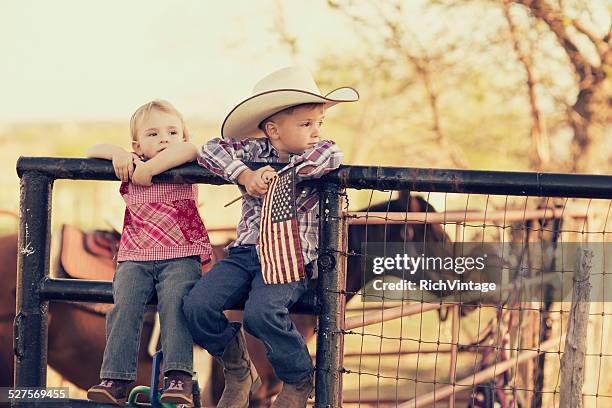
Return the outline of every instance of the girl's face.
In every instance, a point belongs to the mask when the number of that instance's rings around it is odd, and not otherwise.
[[[133,148],[136,153],[148,160],[154,157],[160,152],[164,150],[171,144],[186,141],[183,131],[183,126],[180,119],[175,115],[161,111],[157,109],[153,109],[138,123],[137,141],[133,141]]]

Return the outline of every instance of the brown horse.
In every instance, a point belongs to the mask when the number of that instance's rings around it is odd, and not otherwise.
[[[446,233],[441,225],[437,223],[428,223],[426,224],[392,224],[386,225],[382,224],[368,225],[350,225],[348,229],[347,246],[348,251],[347,262],[347,274],[346,283],[347,301],[351,299],[368,281],[367,277],[362,273],[362,261],[361,256],[363,243],[400,243],[407,242],[422,243],[427,242],[450,243],[451,239]],[[412,195],[407,191],[400,191],[398,198],[383,203],[372,205],[357,212],[384,213],[395,213],[418,212],[436,213],[435,208],[427,201],[419,196]]]

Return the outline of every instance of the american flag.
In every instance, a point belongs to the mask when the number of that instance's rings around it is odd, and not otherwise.
[[[295,199],[295,169],[288,169],[272,179],[262,205],[259,241],[260,245],[260,260],[262,269],[263,279],[266,284],[282,284],[297,281],[305,277],[303,258],[298,226]]]

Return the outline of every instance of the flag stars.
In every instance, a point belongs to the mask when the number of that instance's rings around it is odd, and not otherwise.
[[[271,203],[272,207],[271,212],[271,222],[275,223],[276,222],[285,221],[295,217],[294,190],[294,181],[291,173],[280,176],[280,177],[277,183],[269,193],[271,196]]]

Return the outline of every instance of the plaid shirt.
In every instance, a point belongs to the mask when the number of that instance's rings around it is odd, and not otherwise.
[[[170,259],[196,255],[200,255],[203,263],[208,263],[212,251],[207,232],[197,210],[197,186],[189,184],[155,183],[150,186],[139,186],[131,183],[123,182],[120,188],[120,192],[126,204],[122,234],[117,255],[117,261],[149,261]]]
[[[243,141],[229,140],[215,138],[203,145],[198,158],[198,163],[209,170],[227,180],[237,183],[237,179],[241,172],[248,168],[243,162],[281,163],[278,153],[267,138],[248,139]],[[296,190],[296,202],[299,231],[305,264],[316,261],[319,232],[319,190],[315,187],[301,187],[297,185]],[[343,158],[343,153],[333,141],[323,140],[307,150],[301,155],[290,155],[290,161],[285,168],[296,166],[296,182],[311,179],[316,179],[339,167]],[[242,200],[242,216],[237,228],[237,239],[229,245],[227,249],[243,245],[257,245],[259,236],[262,199],[248,195]],[[317,277],[317,268],[314,262],[312,279]],[[238,185],[241,192],[246,195],[246,190],[242,185]]]

